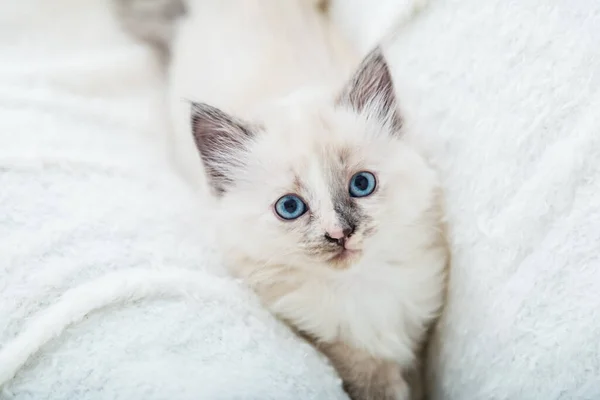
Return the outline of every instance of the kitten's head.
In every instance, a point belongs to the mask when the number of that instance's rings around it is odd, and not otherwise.
[[[262,264],[286,265],[311,268],[347,268],[370,257],[390,257],[399,262],[414,255],[415,246],[422,246],[422,237],[437,228],[438,220],[426,217],[435,205],[437,184],[435,175],[423,159],[403,138],[402,119],[399,113],[390,73],[381,51],[377,48],[362,62],[354,76],[340,92],[327,98],[298,98],[271,109],[269,113],[251,122],[242,121],[206,104],[194,104],[192,121],[195,141],[200,152],[209,181],[218,200],[220,238],[226,255],[238,260],[249,260]]]

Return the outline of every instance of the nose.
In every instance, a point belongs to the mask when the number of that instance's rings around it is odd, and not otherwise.
[[[335,243],[342,247],[346,244],[347,239],[351,237],[355,230],[355,225],[351,225],[346,227],[329,230],[325,233],[324,237],[328,242]]]

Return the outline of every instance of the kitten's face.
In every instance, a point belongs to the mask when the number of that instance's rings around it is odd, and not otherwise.
[[[355,78],[337,101],[298,101],[281,107],[260,120],[258,125],[243,124],[209,107],[196,108],[195,126],[203,131],[196,138],[210,179],[219,198],[219,216],[221,241],[228,255],[238,259],[248,258],[260,263],[315,267],[347,268],[361,260],[377,257],[410,257],[410,235],[419,235],[414,229],[431,229],[422,225],[422,215],[430,209],[434,200],[436,186],[435,175],[419,155],[402,140],[399,119],[387,71],[382,57],[375,60],[366,60],[358,74],[385,73],[381,81],[373,80],[373,75]],[[231,132],[225,140],[216,133]],[[205,136],[211,127],[215,132]],[[378,65],[364,65],[370,61]]]

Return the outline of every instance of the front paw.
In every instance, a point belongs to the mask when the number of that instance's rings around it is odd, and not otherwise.
[[[401,367],[393,362],[381,362],[378,366],[367,373],[359,373],[355,375],[355,379],[352,378],[344,380],[344,388],[352,400],[410,400],[410,388],[403,376]]]
[[[403,368],[396,362],[375,357],[363,349],[358,349],[343,342],[339,341],[328,343],[318,343],[319,349],[328,356],[344,383],[344,388],[352,400],[409,400],[413,394],[410,386],[404,375]]]

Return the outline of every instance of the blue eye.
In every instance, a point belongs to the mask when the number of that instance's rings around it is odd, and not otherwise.
[[[278,216],[285,220],[291,220],[296,219],[303,215],[307,211],[307,207],[303,200],[298,196],[293,194],[289,194],[282,197],[276,202],[274,207],[276,212]]]
[[[367,171],[363,171],[355,174],[351,179],[349,185],[349,192],[352,197],[364,197],[368,196],[373,193],[376,187],[376,180],[375,175]]]

